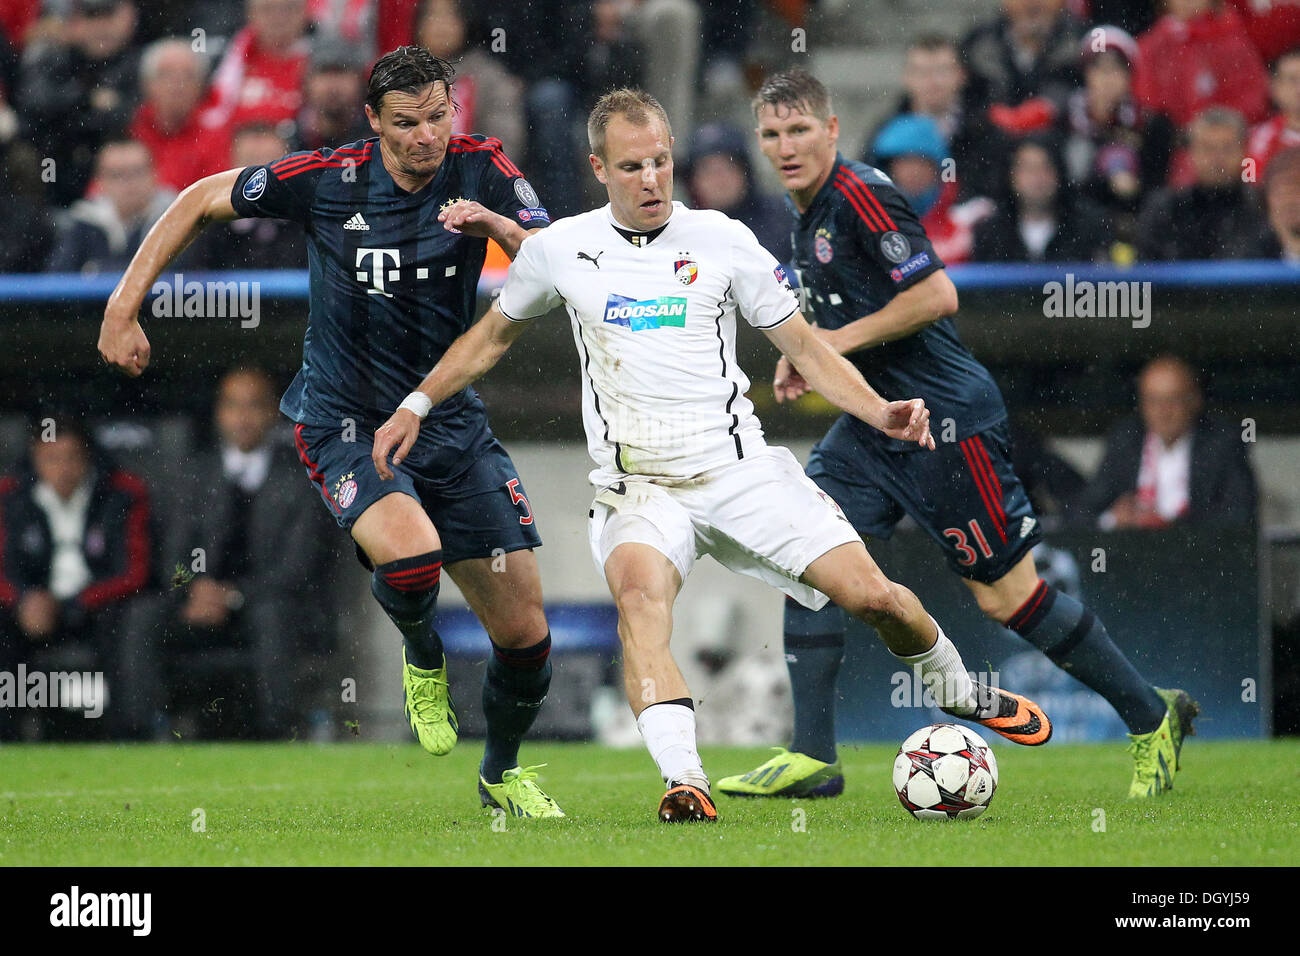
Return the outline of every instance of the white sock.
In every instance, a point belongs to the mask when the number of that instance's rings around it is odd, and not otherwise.
[[[976,709],[976,698],[974,686],[957,649],[947,637],[940,626],[931,618],[937,628],[937,640],[929,650],[913,656],[895,655],[912,667],[919,667],[922,682],[931,692],[941,708],[953,711],[960,715],[971,715]]]
[[[637,726],[650,753],[666,782],[689,783],[709,792],[708,779],[704,772],[696,747],[695,715],[693,709],[681,704],[659,703],[647,707],[637,719]]]

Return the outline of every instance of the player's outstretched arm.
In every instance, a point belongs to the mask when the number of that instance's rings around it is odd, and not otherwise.
[[[242,169],[232,169],[202,179],[185,189],[173,202],[147,234],[109,299],[105,311],[98,342],[99,353],[107,363],[133,377],[140,375],[149,364],[150,345],[138,321],[139,312],[147,294],[162,271],[210,222],[231,220],[238,218],[229,196]]]
[[[834,330],[821,330],[818,334],[839,354],[847,354],[908,336],[958,310],[958,299],[955,287],[944,269],[940,269],[894,296],[883,308]]]
[[[827,400],[893,438],[916,442],[932,450],[935,446],[929,427],[929,411],[921,399],[887,402],[867,383],[855,366],[827,345],[797,311],[792,317],[765,334],[814,389],[821,393]]]
[[[393,464],[399,464],[411,450],[418,436],[421,423],[431,409],[475,381],[495,365],[531,322],[507,320],[495,301],[483,318],[455,340],[419,386],[375,433],[372,449],[372,460],[381,479],[386,480],[394,477],[387,460],[391,451]]]

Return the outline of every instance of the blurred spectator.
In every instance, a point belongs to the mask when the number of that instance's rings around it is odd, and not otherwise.
[[[1088,22],[1095,24],[1114,24],[1134,37],[1147,30],[1161,14],[1159,8],[1163,5],[1159,0],[1087,0]]]
[[[144,50],[140,63],[141,88],[144,98],[130,130],[131,136],[146,146],[151,154],[157,180],[163,186],[178,192],[200,179],[224,169],[229,144],[225,130],[206,125],[202,118],[205,94],[206,62],[185,39],[171,38],[156,41]]]
[[[234,128],[249,122],[276,123],[293,119],[302,105],[302,87],[311,47],[307,34],[306,0],[247,0],[247,25],[231,38],[213,78],[215,104],[207,121],[214,125]]]
[[[1257,181],[1262,179],[1273,156],[1283,149],[1300,145],[1300,49],[1294,49],[1279,57],[1273,65],[1270,89],[1272,101],[1278,112],[1252,130],[1248,141],[1247,154],[1254,162]]]
[[[311,150],[339,147],[374,135],[364,112],[364,100],[368,77],[366,62],[357,49],[341,38],[327,35],[318,37],[314,43],[308,71],[304,84],[305,103],[299,115],[289,147],[291,151]]]
[[[1236,258],[1256,258],[1268,254],[1268,227],[1254,190],[1242,181],[1246,124],[1239,113],[1222,107],[1211,107],[1189,126],[1189,156],[1194,178],[1192,186],[1164,189],[1149,197],[1138,221],[1138,257],[1149,260]]]
[[[21,51],[26,44],[28,33],[40,18],[42,4],[41,0],[8,0],[0,4],[0,31],[13,49]]]
[[[32,49],[23,62],[19,92],[13,99],[22,116],[24,135],[45,156],[55,160],[55,176],[48,186],[52,203],[67,206],[84,195],[99,147],[110,136],[118,135],[128,124],[137,104],[139,50],[132,43],[138,16],[134,0],[74,0],[64,31],[67,43],[48,43]]]
[[[153,27],[157,38],[172,36],[190,37],[196,40],[202,38],[202,46],[198,52],[214,57],[220,54],[227,41],[244,26],[246,17],[245,0],[187,0],[183,3],[177,3],[172,0],[139,0],[144,7],[142,20]],[[203,31],[197,37],[192,33],[195,29]]]
[[[586,111],[598,96],[613,86],[638,85],[642,77],[640,50],[626,23],[626,5],[609,0],[536,0],[504,12],[493,11],[489,25],[506,29],[505,58],[510,71],[524,81],[528,150],[522,167],[555,219],[587,209],[583,198],[588,166],[584,124]],[[580,52],[574,51],[573,38],[577,33],[588,37]],[[527,38],[525,42],[511,41],[512,36]],[[673,122],[681,126],[681,120],[670,113]]]
[[[994,203],[982,195],[958,203],[959,189],[956,179],[944,171],[951,172],[947,146],[935,121],[927,116],[905,114],[894,118],[885,125],[873,143],[869,161],[887,173],[912,207],[940,258],[951,266],[971,259],[976,224],[994,212]]]
[[[185,680],[203,668],[203,653],[222,646],[242,651],[257,715],[253,723],[261,737],[284,736],[298,704],[296,682],[302,677],[302,652],[328,649],[329,576],[323,572],[327,564],[329,525],[310,496],[301,493],[302,466],[291,448],[273,440],[272,431],[279,417],[276,389],[266,372],[255,368],[237,368],[227,373],[218,384],[214,414],[217,437],[216,447],[195,457],[190,485],[192,496],[178,555],[183,567],[191,567],[194,547],[203,548],[205,570],[190,580],[174,610],[174,623],[168,635],[168,656],[195,654],[183,670]]]
[[[718,123],[700,127],[693,138],[686,168],[686,183],[695,208],[718,210],[742,222],[754,232],[760,244],[781,262],[790,262],[792,218],[781,199],[760,193],[754,179],[753,170],[747,150],[747,138],[739,128]]]
[[[143,144],[132,140],[110,140],[99,150],[94,181],[98,188],[96,198],[80,200],[70,209],[59,226],[54,249],[45,271],[119,274],[124,271],[145,235],[174,198],[174,193],[158,186],[149,152]]]
[[[4,91],[0,89],[0,194],[7,198],[6,216],[8,223],[8,238],[0,247],[0,274],[16,272],[37,272],[42,270],[49,255],[53,237],[53,226],[46,203],[45,184],[41,182],[41,159],[31,145],[19,138],[17,116],[6,101]]]
[[[969,74],[976,102],[987,107],[990,120],[1009,133],[1020,134],[1047,127],[1061,111],[1070,92],[1080,85],[1078,45],[1085,26],[1065,9],[1064,0],[1002,0],[1002,16],[974,28],[962,42],[962,57]]]
[[[290,221],[259,218],[246,218],[215,224],[202,232],[190,250],[201,267],[218,270],[305,269],[307,265],[307,248],[302,224]],[[236,131],[228,166],[232,169],[275,162],[289,151],[284,140],[271,127],[264,125],[251,125]]]
[[[116,735],[145,736],[151,731],[155,700],[153,635],[145,619],[131,613],[133,598],[153,579],[149,492],[139,479],[99,455],[79,426],[61,416],[35,425],[26,458],[14,475],[0,478],[0,670],[14,671],[19,661],[34,669],[104,670],[112,699],[103,716]],[[0,738],[16,736],[15,710],[0,707]]]
[[[1264,178],[1264,190],[1268,219],[1273,235],[1275,256],[1293,264],[1300,264],[1300,146],[1286,149],[1276,155]]]
[[[453,93],[457,108],[454,126],[454,133],[481,133],[500,139],[507,154],[522,157],[525,143],[524,95],[521,81],[506,70],[499,58],[468,42],[469,26],[459,0],[422,0],[416,20],[416,42],[435,55],[453,63],[456,70]]]
[[[382,54],[401,46],[417,43],[414,26],[416,9],[421,0],[308,0],[308,14],[318,33],[339,36],[352,46],[363,59],[367,67]]]
[[[974,260],[986,262],[1065,261],[1103,261],[1107,259],[1113,235],[1100,209],[1065,186],[1062,165],[1053,142],[1045,136],[1024,139],[1014,148],[1009,178],[1009,197],[994,214],[975,226]]]
[[[614,86],[633,85],[618,79],[624,65],[620,62],[632,49],[644,54],[644,79],[675,125],[684,131],[695,128],[696,94],[701,54],[701,33],[704,25],[698,0],[592,0],[592,17],[595,42],[588,50],[588,80],[593,99]],[[715,0],[720,13],[734,13],[745,5]],[[727,29],[719,17],[710,26],[710,35],[715,38]],[[684,141],[676,150],[679,157],[686,149]],[[716,73],[710,80],[716,84],[719,78]]]
[[[1135,240],[1136,218],[1144,196],[1164,185],[1174,144],[1175,131],[1167,117],[1139,107],[1132,96],[1131,73],[1138,54],[1134,38],[1114,26],[1101,26],[1086,34],[1081,47],[1085,87],[1072,93],[1058,127],[1064,141],[1063,151],[1070,183],[1106,212],[1119,240],[1130,244]]]
[[[1139,416],[1121,421],[1108,437],[1104,459],[1083,495],[1083,512],[1103,528],[1155,528],[1178,522],[1201,524],[1230,524],[1254,520],[1258,491],[1239,428],[1204,414],[1204,401],[1195,372],[1184,360],[1166,355],[1146,364],[1138,379]]]
[[[1210,106],[1228,106],[1243,114],[1248,122],[1262,121],[1268,109],[1268,80],[1263,61],[1251,42],[1237,13],[1214,0],[1168,0],[1166,14],[1138,39],[1139,55],[1133,80],[1134,94],[1142,107],[1168,115],[1177,126],[1184,127]]]
[[[993,195],[1004,178],[1004,158],[1009,148],[1006,135],[988,120],[983,111],[971,108],[966,71],[961,62],[956,43],[947,36],[928,34],[910,41],[906,53],[902,79],[905,90],[894,112],[867,141],[873,144],[886,124],[896,116],[910,113],[928,117],[936,123],[952,158],[959,195],[963,198]],[[874,162],[869,151],[864,161]]]
[[[1300,45],[1300,5],[1293,0],[1227,0],[1243,20],[1247,34],[1265,62],[1270,62],[1286,51]]]

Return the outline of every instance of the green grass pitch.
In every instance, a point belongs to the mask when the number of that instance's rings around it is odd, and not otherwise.
[[[430,758],[413,744],[216,744],[15,746],[0,748],[0,865],[686,865],[1294,865],[1300,862],[1300,814],[1295,797],[1300,769],[1300,741],[1188,742],[1174,793],[1152,802],[1125,799],[1131,762],[1120,745],[1052,745],[1035,750],[995,744],[1002,778],[989,811],[974,821],[915,821],[898,805],[888,777],[896,748],[880,745],[841,748],[848,789],[839,799],[808,801],[719,799],[718,825],[665,826],[653,818],[662,789],[647,754],[588,745],[536,744],[525,747],[527,762],[547,764],[541,781],[569,814],[563,821],[497,821],[479,808],[475,787],[479,742],[466,740],[447,758]],[[767,756],[760,749],[704,748],[705,765],[715,777],[748,769]]]

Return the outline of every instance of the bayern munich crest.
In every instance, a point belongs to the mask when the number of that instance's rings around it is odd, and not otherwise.
[[[336,486],[335,499],[341,509],[346,509],[355,501],[358,491],[358,486],[353,477],[353,473],[351,472],[341,478]]]
[[[690,285],[695,281],[698,275],[698,264],[694,260],[686,259],[678,259],[674,265],[676,279],[683,285]]]
[[[833,251],[830,240],[830,231],[823,228],[816,231],[814,242],[814,252],[817,260],[823,264],[829,263],[833,257]]]

